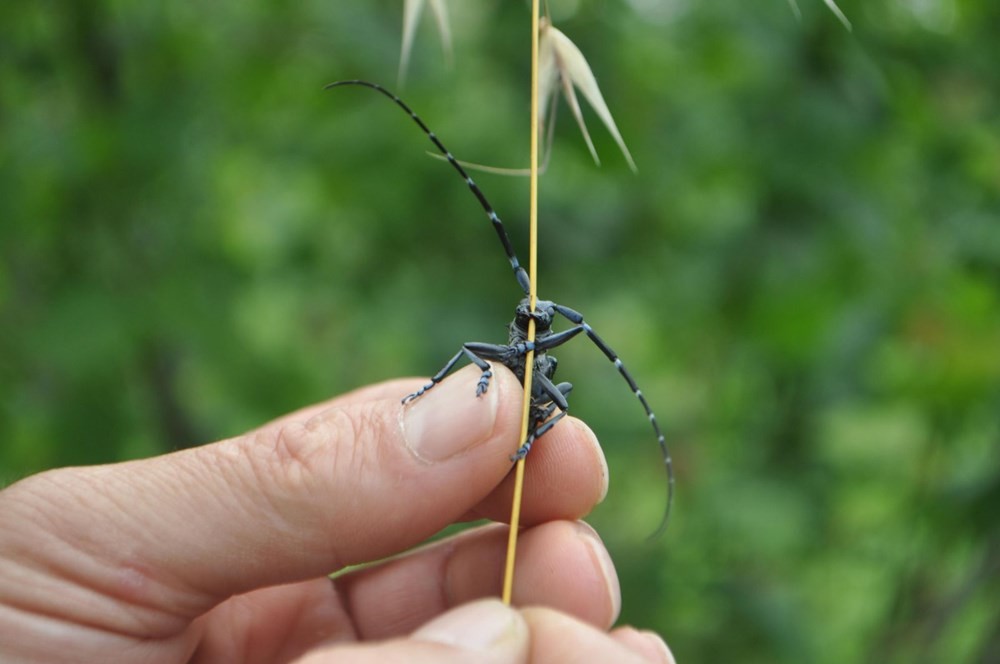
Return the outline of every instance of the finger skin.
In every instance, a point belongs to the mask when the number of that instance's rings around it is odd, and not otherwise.
[[[241,660],[253,653],[258,661],[286,661],[323,641],[340,642],[385,639],[403,636],[454,607],[482,597],[499,596],[508,529],[496,524],[478,527],[381,563],[346,573],[333,580],[323,579],[261,590],[234,598],[213,611],[205,626],[205,635],[191,664]],[[587,524],[563,521],[544,524],[524,531],[520,538],[513,593],[514,605],[543,605],[560,610],[604,630],[617,619],[621,593],[611,559],[594,531]]]
[[[361,387],[323,402],[307,406],[279,417],[255,429],[247,434],[262,435],[275,435],[283,427],[296,422],[305,422],[329,409],[380,401],[402,400],[404,396],[413,393],[427,382],[426,378],[403,378],[385,381]]]
[[[132,603],[162,605],[179,618],[193,618],[224,598],[263,586],[299,581],[407,548],[454,520],[485,496],[506,475],[510,432],[517,428],[517,405],[504,396],[521,388],[512,375],[498,372],[489,394],[477,401],[470,391],[471,407],[487,411],[486,398],[496,399],[496,421],[482,424],[481,443],[447,463],[428,464],[415,457],[401,442],[399,400],[377,401],[326,410],[304,423],[291,422],[276,433],[251,435],[148,460],[102,467],[49,471],[10,488],[1,495],[12,508],[3,511],[7,535],[22,527],[17,537],[4,537],[21,548],[19,558],[29,558],[31,548],[52,552],[54,566],[64,574],[82,575],[102,595]],[[44,508],[50,521],[44,529],[33,528],[33,515],[15,513],[20,505],[28,512]],[[139,627],[129,616],[113,627],[128,632]],[[161,626],[168,634],[176,625]]]
[[[315,651],[298,661],[298,664],[363,664],[370,662],[448,663],[455,662],[482,662],[496,664],[575,664],[581,662],[613,662],[617,664],[641,664],[661,661],[657,659],[648,659],[603,631],[552,609],[532,607],[519,610],[504,606],[494,598],[461,606],[421,627],[408,637],[366,645],[333,646]]]
[[[526,465],[521,514],[521,524],[531,525],[554,519],[575,519],[585,517],[593,507],[602,501],[607,491],[609,473],[603,451],[596,437],[586,424],[569,415],[536,443],[531,452],[531,462]],[[312,405],[268,423],[255,431],[259,435],[274,435],[284,426],[297,422],[304,422],[330,408],[365,403],[374,400],[391,400],[414,392],[427,383],[425,379],[407,377],[363,387],[321,404]],[[511,472],[500,485],[461,519],[467,521],[485,518],[496,521],[509,522],[514,479]],[[597,478],[598,481],[580,481],[580,478]]]
[[[535,443],[526,461],[521,510],[521,524],[530,525],[556,519],[578,519],[585,516],[604,499],[608,486],[608,470],[603,451],[596,437],[586,424],[572,417],[566,417]],[[509,523],[514,485],[514,474],[512,473],[464,518],[470,520],[484,518]]]
[[[613,662],[617,664],[648,664],[648,660],[641,654],[612,638],[605,632],[555,610],[539,607],[530,607],[522,610],[522,614],[529,625],[532,641],[528,662],[552,664],[575,664],[579,662]]]
[[[303,582],[265,588],[232,598],[194,622],[202,633],[197,648],[190,658],[182,660],[190,664],[214,664],[220,662],[248,663],[253,662],[288,662],[327,641],[345,642],[356,639],[356,633],[344,612],[341,601],[328,578],[319,578]]]
[[[382,639],[406,634],[444,611],[476,599],[500,595],[508,529],[502,526],[488,526],[436,543],[397,559],[340,577],[335,581],[350,611],[359,636],[366,639]],[[620,608],[620,586],[610,558],[595,532],[585,524],[563,521],[544,524],[520,533],[512,599],[515,605],[543,605],[562,610],[602,629],[610,627],[617,618]]]
[[[644,630],[639,630],[630,626],[625,626],[614,630],[610,633],[611,637],[645,658],[648,661],[657,664],[677,664],[669,648],[663,639],[655,632]]]
[[[609,474],[603,451],[594,434],[585,423],[568,415],[534,445],[530,454],[531,462],[526,465],[520,523],[530,525],[556,519],[575,519],[585,517],[592,508],[603,500],[607,491]],[[282,427],[297,422],[304,422],[330,408],[365,403],[374,400],[391,400],[414,392],[427,383],[425,379],[410,378],[393,380],[360,388],[322,404],[312,405],[273,421],[256,430],[257,435],[275,435]],[[514,480],[513,473],[509,473],[501,484],[461,519],[471,521],[484,518],[509,523]]]
[[[523,658],[488,658],[481,653],[471,654],[466,650],[443,644],[418,642],[407,639],[396,639],[386,642],[344,645],[311,653],[300,659],[295,660],[295,664],[467,664],[473,662],[477,664],[520,664],[528,661]]]
[[[510,470],[509,453],[517,447],[521,387],[506,369],[498,366],[489,394],[478,400],[472,395],[479,371],[465,371],[471,408],[481,408],[487,399],[496,399],[495,417],[458,430],[480,436],[478,444],[442,463],[427,463],[399,441],[399,420],[405,413],[396,389],[411,389],[413,381],[397,381],[339,398],[332,407],[311,408],[280,423],[227,441],[153,459],[101,467],[62,469],[38,475],[0,491],[0,599],[0,643],[28,644],[40,660],[59,652],[71,661],[85,660],[89,651],[80,642],[117,652],[132,646],[138,660],[155,647],[185,660],[195,648],[212,620],[198,617],[223,600],[267,586],[307,582],[341,566],[380,557],[405,549],[466,514],[490,512],[489,496]],[[590,462],[561,469],[567,481],[550,497],[539,484],[538,503],[546,507],[535,515],[572,518],[589,510],[603,486],[593,473],[595,454],[587,452]],[[585,448],[593,442],[566,422],[551,432],[554,449]],[[462,385],[462,371],[419,400],[426,404],[450,382]],[[533,453],[534,464],[559,463],[559,456]],[[453,400],[445,403],[445,417],[453,411]]]

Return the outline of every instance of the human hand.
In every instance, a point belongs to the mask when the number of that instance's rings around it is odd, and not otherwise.
[[[566,417],[532,452],[527,474],[513,598],[516,606],[543,605],[550,608],[508,609],[494,600],[470,601],[499,593],[507,527],[482,526],[372,566],[348,570],[331,581],[327,573],[402,552],[453,522],[484,517],[496,520],[509,518],[511,487],[508,458],[518,438],[521,388],[512,374],[499,366],[489,391],[479,399],[473,396],[479,372],[470,366],[404,409],[399,396],[412,392],[421,381],[399,380],[368,387],[282,418],[244,436],[151,459],[104,466],[52,470],[15,483],[0,494],[0,662],[285,662],[303,656],[302,662],[435,661],[673,661],[659,637],[627,628],[606,632],[619,613],[619,587],[611,560],[593,530],[576,521],[605,495],[607,474],[600,446],[582,423]]]

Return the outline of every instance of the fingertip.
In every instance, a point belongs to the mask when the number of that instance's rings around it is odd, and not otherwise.
[[[620,585],[614,565],[607,551],[592,529],[581,522],[557,521],[528,529],[521,537],[518,548],[519,558],[515,571],[513,596],[516,605],[524,606],[540,604],[563,611],[599,629],[607,629],[614,623],[620,613],[621,601]]]
[[[595,433],[585,422],[572,416],[568,421],[575,429],[583,443],[582,447],[590,455],[599,471],[600,485],[600,492],[596,502],[599,504],[603,502],[607,495],[609,487],[609,479],[610,475],[606,457]]]
[[[576,521],[575,525],[579,539],[583,542],[591,559],[592,565],[600,580],[607,595],[608,618],[604,623],[604,627],[610,627],[619,617],[621,610],[621,588],[616,569],[612,560],[597,531],[588,524],[582,521]]]
[[[471,364],[431,388],[427,388],[416,398],[407,400],[402,411],[401,426],[406,446],[414,456],[423,462],[431,464],[447,460],[485,442],[510,441],[511,451],[516,449],[517,429],[516,411],[521,399],[510,396],[520,392],[520,385],[512,373],[502,365],[492,366],[488,374]],[[482,389],[483,381],[488,379],[487,389]]]
[[[611,632],[612,638],[621,643],[650,662],[658,664],[677,664],[674,656],[663,638],[658,634],[650,630],[640,630],[630,626],[624,626]]]
[[[432,464],[445,461],[489,439],[495,427],[499,406],[500,388],[496,385],[480,394],[478,390],[481,372],[466,368],[407,402],[402,411],[401,425],[404,443],[409,451],[422,462]]]
[[[495,664],[516,664],[527,661],[530,648],[530,631],[526,620],[515,610],[494,599],[485,599],[465,604],[440,615],[418,628],[407,637],[388,640],[347,644],[332,642],[297,661],[297,664],[332,664],[336,662],[360,664],[391,662],[405,662],[415,664],[464,664],[468,662],[489,662]]]
[[[522,661],[529,644],[529,634],[527,624],[518,612],[496,599],[491,598],[477,601],[458,607],[441,615],[418,629],[412,635],[412,639],[443,644],[471,653],[489,654],[501,661]]]
[[[573,417],[567,417],[537,442],[528,458],[526,473],[526,518],[533,519],[531,511],[538,510],[537,521],[559,518],[571,519],[584,516],[607,496],[609,473],[606,458],[595,434],[583,421]],[[577,512],[550,512],[564,501],[574,504]]]
[[[555,661],[571,661],[614,662],[618,664],[637,664],[648,661],[645,656],[615,638],[610,638],[607,632],[558,611],[542,607],[529,607],[521,610],[531,631],[531,661],[547,662],[554,661],[553,653],[563,654],[563,658],[555,658]]]
[[[521,518],[522,524],[531,525],[554,520],[574,520],[586,516],[607,495],[609,474],[606,459],[597,438],[585,423],[567,416],[535,443],[526,459]],[[510,507],[514,489],[514,474],[510,474],[497,489],[467,515],[467,519],[486,518],[505,522],[510,516]]]

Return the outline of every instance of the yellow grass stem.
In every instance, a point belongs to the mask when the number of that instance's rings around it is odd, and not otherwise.
[[[537,298],[537,236],[538,214],[538,134],[539,100],[538,96],[539,28],[540,11],[539,0],[532,0],[531,45],[531,91],[529,217],[529,298],[531,310],[535,309]],[[502,600],[507,606],[511,603],[524,476],[525,457],[521,457],[516,464],[514,490],[502,595]],[[530,422],[530,408],[534,353],[530,351],[526,354],[523,390],[522,425],[518,446],[527,440]],[[531,318],[528,329],[528,341],[533,342],[535,338],[535,321]]]

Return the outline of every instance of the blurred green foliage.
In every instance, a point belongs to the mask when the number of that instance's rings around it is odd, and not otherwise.
[[[560,350],[561,378],[575,382],[574,412],[590,423],[606,445],[612,476],[611,495],[592,517],[615,555],[624,589],[624,620],[665,633],[681,662],[1000,662],[1000,131],[1000,6],[987,0],[850,0],[840,3],[855,26],[849,34],[819,2],[803,2],[800,23],[785,2],[551,1],[557,23],[586,53],[641,171],[635,178],[591,115],[603,167],[595,169],[565,110],[542,187],[541,294],[580,309],[625,358],[665,425],[677,463],[678,495],[672,525],[663,538],[647,544],[666,495],[656,445],[633,398],[607,362],[583,341]],[[501,340],[518,293],[492,232],[466,188],[446,166],[425,157],[426,139],[385,100],[358,90],[321,91],[331,79],[361,77],[392,84],[399,50],[401,3],[257,3],[43,2],[0,4],[0,482],[50,467],[139,457],[229,436],[289,410],[378,379],[433,373],[464,339]],[[457,59],[449,71],[428,21],[421,29],[405,96],[462,159],[517,167],[527,163],[527,14],[522,3],[452,2]],[[482,174],[478,179],[524,247],[526,181]]]

